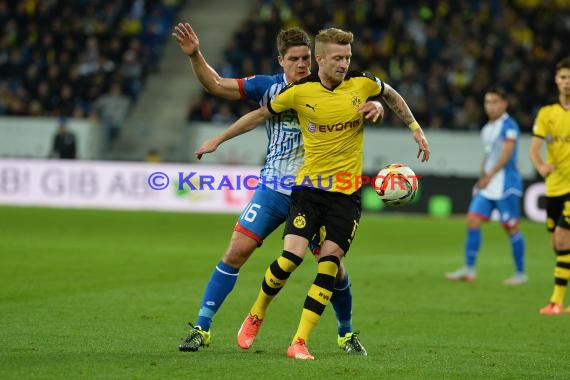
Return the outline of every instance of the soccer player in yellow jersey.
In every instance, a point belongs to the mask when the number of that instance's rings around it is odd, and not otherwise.
[[[315,54],[319,69],[317,74],[313,74],[287,87],[266,105],[240,118],[234,125],[260,123],[273,115],[292,109],[297,112],[304,143],[304,162],[295,180],[296,185],[291,194],[291,203],[284,233],[284,249],[282,255],[275,260],[267,270],[258,297],[238,332],[238,345],[243,348],[250,348],[257,334],[269,303],[283,286],[290,275],[301,263],[310,240],[315,233],[321,232],[323,242],[318,257],[317,275],[307,294],[298,329],[286,354],[292,358],[308,360],[314,359],[307,349],[306,342],[332,296],[335,278],[341,260],[348,251],[358,226],[361,212],[361,183],[357,179],[362,173],[363,139],[363,115],[357,110],[370,97],[382,96],[387,105],[409,126],[419,147],[418,156],[423,161],[428,161],[430,154],[428,142],[405,101],[392,87],[370,74],[349,71],[353,34],[333,27],[319,32],[315,39]],[[353,186],[345,186],[349,177]]]
[[[194,351],[210,345],[212,340],[211,327],[215,317],[237,282],[240,270],[263,241],[287,219],[291,190],[285,188],[259,187],[254,193],[249,203],[245,207],[236,224],[227,249],[215,267],[205,288],[197,318],[188,335],[179,346],[180,351]],[[295,27],[280,31],[276,38],[279,64],[284,68],[281,73],[270,75],[256,75],[245,78],[223,78],[207,62],[201,52],[199,38],[189,23],[179,23],[175,28],[173,35],[184,53],[188,56],[196,77],[208,92],[226,99],[251,99],[262,105],[287,85],[309,75],[311,62],[311,43],[308,34],[302,29]],[[291,180],[298,170],[303,160],[302,140],[296,114],[292,112],[286,112],[268,119],[265,124],[268,140],[266,160],[261,172],[261,177]],[[352,297],[348,272],[341,263],[331,303],[337,318],[338,345],[350,354],[366,355],[366,350],[352,328]],[[206,141],[203,146],[211,148],[203,153],[211,152],[223,142],[248,130],[231,128]],[[382,117],[383,107],[378,101],[369,101],[358,110],[369,120],[374,122]]]
[[[545,178],[547,203],[547,220],[546,227],[552,234],[551,243],[556,255],[556,264],[554,274],[555,280],[554,289],[548,305],[540,309],[540,314],[546,315],[561,314],[565,312],[570,312],[570,306],[565,311],[562,306],[570,275],[570,57],[566,57],[556,65],[555,80],[559,93],[557,101],[542,107],[539,111],[533,127],[533,134],[530,147],[530,158],[534,166],[540,175]],[[546,142],[546,161],[542,160],[541,153],[542,142]]]

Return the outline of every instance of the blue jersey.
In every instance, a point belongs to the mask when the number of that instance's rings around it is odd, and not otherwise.
[[[484,172],[489,173],[499,160],[503,149],[503,144],[505,140],[515,140],[515,147],[513,153],[507,163],[492,179],[487,187],[481,190],[481,195],[489,199],[494,200],[504,199],[510,195],[522,196],[522,180],[516,166],[516,162],[520,130],[518,125],[514,119],[506,113],[496,120],[485,124],[481,132],[481,136],[485,154],[483,165]]]
[[[303,162],[303,150],[301,134],[297,115],[294,111],[288,110],[267,120],[265,125],[268,138],[267,152],[265,162],[260,174],[260,183],[267,183],[267,187],[285,194],[290,194],[290,188],[294,183],[294,178]],[[242,98],[246,98],[257,102],[261,105],[266,105],[270,99],[279,93],[287,84],[284,73],[270,76],[259,75],[237,80]],[[288,181],[282,187],[281,178],[287,176]]]

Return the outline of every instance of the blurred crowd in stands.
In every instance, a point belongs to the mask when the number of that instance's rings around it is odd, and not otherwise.
[[[223,77],[245,77],[257,73],[276,73],[281,71],[276,59],[275,38],[279,30],[291,26],[302,26],[313,36],[324,27],[335,26],[355,32],[351,69],[370,71],[393,86],[405,97],[421,124],[427,128],[478,129],[484,121],[482,99],[485,89],[492,85],[503,86],[511,95],[511,114],[517,118],[523,130],[530,130],[536,109],[556,93],[552,76],[555,63],[567,53],[570,34],[570,7],[567,0],[258,0],[250,18],[241,24],[225,48],[223,62],[211,62]],[[146,76],[157,69],[163,46],[176,20],[175,14],[185,0],[19,0],[0,0],[0,115],[20,115],[80,117],[94,117],[107,125],[108,139],[116,138],[116,125],[120,125],[143,88]],[[216,121],[228,123],[257,106],[220,100],[204,93],[189,103],[187,114],[188,121]],[[387,108],[384,125],[400,125],[399,120]]]
[[[505,88],[510,94],[510,112],[519,122],[523,131],[530,131],[537,108],[556,94],[553,78],[554,67],[557,61],[569,53],[570,29],[570,6],[567,0],[335,0],[258,0],[255,13],[237,30],[225,49],[224,60],[215,65],[221,76],[228,77],[246,77],[256,73],[270,74],[282,71],[276,61],[275,36],[282,27],[301,26],[314,36],[321,28],[333,26],[349,30],[355,33],[351,69],[370,71],[394,87],[404,96],[420,123],[426,128],[479,129],[485,121],[482,104],[483,94],[488,87],[497,85]],[[229,122],[242,115],[245,110],[239,102],[222,101],[205,94],[191,101],[187,115],[189,121],[218,121]],[[387,109],[383,124],[400,126],[401,122]]]
[[[17,0],[0,0],[0,115],[19,115],[96,118],[108,126],[109,139],[116,138],[117,124],[122,122],[143,88],[147,74],[157,70],[164,43],[171,31],[176,11],[184,0]]]

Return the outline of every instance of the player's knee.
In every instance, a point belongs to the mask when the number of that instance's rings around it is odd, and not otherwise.
[[[554,231],[553,236],[553,241],[554,249],[558,251],[570,249],[570,230],[557,226]]]
[[[336,277],[336,282],[339,282],[343,280],[345,276],[346,272],[344,265],[344,262],[341,260]]]
[[[482,223],[482,219],[476,215],[468,214],[466,222],[467,223],[467,227],[471,229],[475,229],[480,228]]]
[[[503,225],[504,228],[506,233],[510,236],[517,235],[515,234],[519,233],[519,227],[518,223],[514,223],[512,224],[507,224]]]
[[[235,268],[241,268],[245,263],[251,255],[252,251],[250,252],[239,250],[229,248],[225,253],[223,258],[223,262]]]
[[[223,259],[224,263],[236,268],[241,268],[249,258],[256,248],[257,247],[257,243],[251,239],[253,241],[245,241],[237,239],[232,239],[229,246],[224,255]]]

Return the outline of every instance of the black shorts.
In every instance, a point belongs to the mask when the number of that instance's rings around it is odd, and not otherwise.
[[[331,192],[313,188],[301,187],[292,191],[290,208],[284,231],[284,236],[290,234],[304,237],[310,241],[323,225],[326,239],[332,241],[339,245],[346,255],[356,232],[361,214],[361,190],[349,195],[337,192]]]
[[[551,197],[547,197],[546,205],[547,219],[546,226],[549,232],[553,232],[556,226],[570,230],[570,193],[561,196]]]

